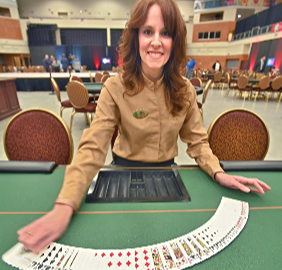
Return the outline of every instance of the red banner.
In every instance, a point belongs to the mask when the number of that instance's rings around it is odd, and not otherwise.
[[[271,33],[273,33],[277,32],[282,31],[282,22],[277,23],[273,24],[271,29]]]

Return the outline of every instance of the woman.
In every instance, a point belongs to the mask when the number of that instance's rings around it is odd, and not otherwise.
[[[54,72],[60,72],[60,62],[58,61],[56,57],[54,57],[54,61],[53,61],[52,65],[54,68]]]
[[[115,163],[129,165],[168,165],[174,163],[174,158],[177,154],[177,140],[178,134],[188,145],[187,153],[194,158],[204,171],[220,184],[227,187],[241,190],[245,192],[253,191],[261,193],[270,189],[267,185],[256,179],[247,179],[242,177],[226,175],[221,168],[217,159],[212,153],[207,140],[207,135],[196,103],[196,94],[192,85],[185,78],[181,76],[179,67],[185,65],[186,44],[185,46],[186,29],[185,24],[174,0],[140,0],[134,7],[131,18],[123,34],[121,43],[119,47],[123,65],[124,72],[106,81],[101,92],[95,116],[90,128],[84,131],[77,154],[72,165],[67,167],[63,186],[53,210],[43,217],[18,231],[19,241],[23,243],[26,249],[38,252],[63,234],[69,224],[73,211],[78,208],[85,193],[92,180],[104,163],[110,141],[116,125],[119,125],[119,133],[113,149]],[[245,185],[253,185],[256,189],[249,188]]]

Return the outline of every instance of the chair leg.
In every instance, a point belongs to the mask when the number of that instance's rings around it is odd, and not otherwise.
[[[85,117],[86,126],[87,125],[89,124],[88,121],[87,113],[84,113]]]
[[[92,115],[93,114],[89,113],[89,122],[90,120],[89,125],[91,125],[92,121]]]
[[[268,95],[265,95],[265,101],[268,102],[268,99],[269,101],[270,95],[271,93],[269,91]]]
[[[73,111],[71,115],[70,128],[70,132],[72,132],[72,131],[73,117],[76,112],[77,111]]]
[[[233,99],[233,101],[238,92],[238,90],[236,90],[234,94]]]
[[[226,91],[225,98],[228,97],[230,90],[230,89],[229,87]]]
[[[259,92],[257,90],[254,101],[255,103],[258,96]]]
[[[60,117],[62,117],[62,113],[65,108],[66,107],[61,106],[60,111]]]

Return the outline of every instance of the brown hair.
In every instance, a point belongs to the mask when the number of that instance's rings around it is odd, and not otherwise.
[[[141,58],[139,52],[139,44],[138,33],[139,29],[145,22],[147,17],[148,11],[152,5],[157,4],[160,6],[164,22],[165,27],[172,39],[173,40],[170,58],[163,68],[165,88],[165,100],[167,108],[169,109],[173,116],[176,116],[185,106],[188,100],[187,94],[185,92],[186,83],[181,74],[181,69],[186,63],[186,36],[187,32],[186,27],[177,5],[174,0],[139,0],[134,7],[129,21],[123,32],[118,50],[123,63],[123,78],[126,90],[125,93],[129,95],[135,95],[143,90],[145,83],[141,69]],[[136,86],[134,81],[138,81]]]

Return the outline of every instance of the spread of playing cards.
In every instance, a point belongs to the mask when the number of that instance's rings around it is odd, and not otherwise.
[[[19,269],[28,270],[76,270],[109,269],[114,270],[118,269],[139,270],[143,269],[154,270],[185,269],[208,259],[226,247],[237,237],[244,227],[248,219],[249,209],[248,203],[223,197],[217,210],[209,221],[195,230],[185,235],[168,241],[150,246],[136,248],[117,250],[102,250],[88,249],[68,246],[57,243],[53,243],[40,253],[36,254],[25,251],[21,243],[17,244],[8,251],[2,257],[3,261],[10,265]]]

